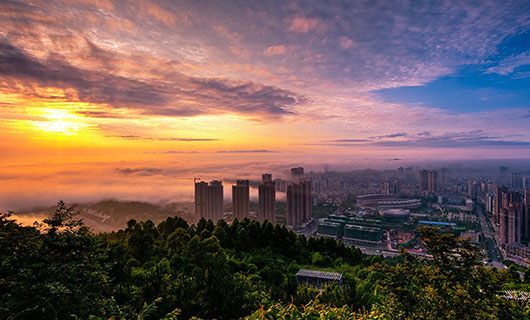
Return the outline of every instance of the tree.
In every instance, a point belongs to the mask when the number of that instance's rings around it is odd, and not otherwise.
[[[291,303],[286,305],[279,303],[273,305],[267,308],[263,307],[244,319],[247,320],[274,320],[278,319],[291,320],[325,320],[329,319],[338,320],[366,320],[385,319],[389,318],[381,314],[377,311],[373,311],[369,313],[363,312],[355,312],[347,306],[340,307],[340,308],[325,304],[321,304],[317,298],[304,305],[300,306]]]
[[[74,313],[86,318],[90,315],[113,316],[120,313],[119,308],[113,302],[107,274],[107,269],[103,262],[106,258],[105,246],[82,225],[81,221],[73,219],[73,208],[60,201],[54,214],[43,222],[44,233],[33,227],[21,227],[3,214],[0,218],[0,238],[2,242],[0,260],[0,290],[1,302],[0,319],[8,316],[12,319],[67,319]]]
[[[78,214],[74,212],[74,207],[67,207],[65,203],[61,199],[57,205],[56,209],[52,216],[43,220],[43,223],[46,227],[48,234],[54,234],[58,232],[73,233],[80,231],[84,232],[88,231],[84,226],[81,220],[75,220],[73,217]]]
[[[421,236],[432,258],[420,258],[403,251],[404,262],[395,266],[383,264],[378,265],[377,269],[381,275],[380,286],[386,296],[380,308],[397,319],[499,319],[499,305],[509,305],[509,301],[501,300],[497,294],[506,280],[506,273],[483,267],[481,263],[479,250],[468,241],[457,238],[451,235],[439,233],[437,229],[421,229]],[[517,319],[517,312],[513,308],[515,319]]]

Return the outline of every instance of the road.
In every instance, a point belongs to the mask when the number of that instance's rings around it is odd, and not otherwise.
[[[494,239],[494,233],[491,229],[487,221],[487,218],[484,213],[481,206],[476,206],[476,211],[480,221],[485,243],[489,258],[492,260],[491,265],[499,269],[505,268],[504,264],[502,263],[502,259],[499,251]]]

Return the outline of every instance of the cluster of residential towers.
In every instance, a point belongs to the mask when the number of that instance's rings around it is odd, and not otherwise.
[[[273,180],[271,174],[267,173],[262,175],[261,183],[258,186],[258,208],[257,213],[251,216],[250,207],[250,180],[237,180],[235,185],[232,185],[232,209],[233,219],[255,218],[260,221],[267,220],[273,223],[285,222],[288,226],[299,227],[312,219],[312,210],[311,179],[304,179],[304,171],[301,167],[291,168],[291,182],[285,187],[286,181],[279,179]],[[195,179],[195,212],[197,219],[203,218],[208,220],[216,221],[224,218],[224,204],[223,185],[221,181],[217,180],[210,181],[209,183]],[[276,192],[286,190],[286,209],[285,214],[277,212],[276,205]]]

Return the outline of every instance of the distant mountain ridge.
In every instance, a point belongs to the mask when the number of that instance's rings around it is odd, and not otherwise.
[[[165,204],[156,204],[138,201],[126,201],[111,199],[96,202],[72,204],[78,214],[75,218],[83,219],[84,223],[96,232],[107,232],[125,228],[128,220],[133,219],[140,221],[150,220],[157,224],[168,217],[178,216],[191,223],[195,222],[193,212],[193,202],[177,202]],[[54,206],[37,208],[20,212],[16,212],[16,215],[21,217],[28,216],[45,218],[53,214],[56,208],[55,204]]]

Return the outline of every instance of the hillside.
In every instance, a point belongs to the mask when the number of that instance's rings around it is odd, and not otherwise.
[[[52,216],[44,220],[41,228],[23,227],[11,220],[9,214],[0,214],[0,319],[188,319],[196,317],[204,319],[354,319],[512,319],[528,319],[530,312],[528,301],[511,300],[498,293],[506,288],[527,290],[530,286],[530,275],[523,282],[509,269],[504,270],[488,269],[481,265],[479,250],[467,241],[429,229],[424,229],[421,236],[433,258],[422,259],[403,252],[402,258],[391,260],[363,255],[359,250],[328,238],[306,238],[289,231],[283,226],[246,219],[228,224],[221,220],[216,224],[203,220],[192,226],[179,217],[170,217],[156,225],[151,221],[139,222],[131,219],[123,230],[95,235],[73,218],[73,209],[60,202]],[[343,275],[343,283],[318,288],[297,283],[296,273],[300,268],[338,272]]]
[[[127,222],[131,219],[142,221],[150,220],[157,224],[168,217],[173,217],[177,216],[191,222],[194,222],[193,207],[193,203],[189,202],[177,202],[166,204],[155,204],[137,201],[123,201],[110,199],[89,203],[82,203],[74,204],[73,206],[77,214],[76,219],[83,219],[84,224],[91,228],[95,232],[106,232],[115,231],[125,227]],[[17,216],[41,220],[52,215],[57,206],[49,206],[17,212]],[[32,222],[28,220],[25,222]]]

